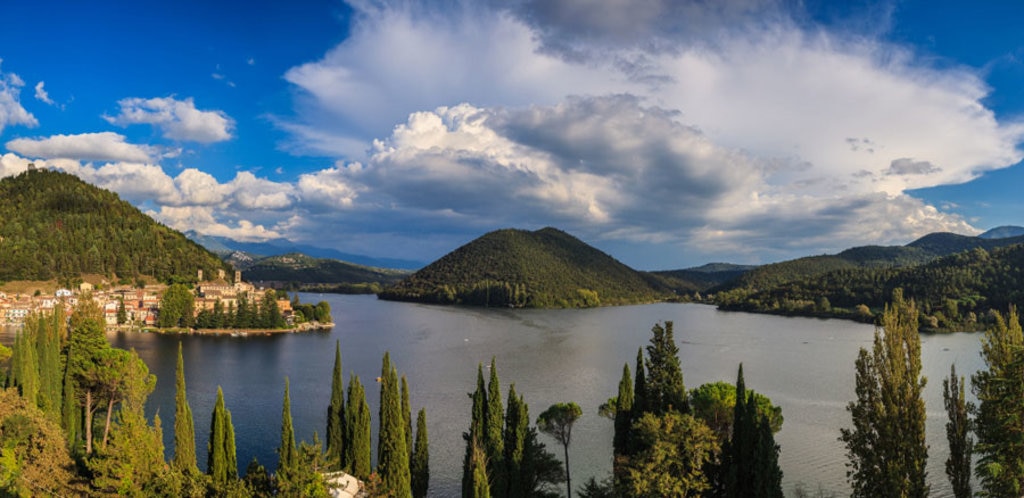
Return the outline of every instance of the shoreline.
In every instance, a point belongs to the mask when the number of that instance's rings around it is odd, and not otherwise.
[[[154,333],[168,335],[228,335],[236,337],[243,337],[251,335],[267,335],[297,333],[320,331],[331,329],[336,325],[332,322],[307,322],[295,327],[284,329],[261,329],[257,328],[235,329],[207,329],[185,328],[166,328],[146,327],[108,326],[106,331],[111,332],[144,333]]]

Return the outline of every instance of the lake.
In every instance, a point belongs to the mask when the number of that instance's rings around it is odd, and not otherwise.
[[[637,349],[647,345],[654,323],[672,320],[687,388],[718,380],[734,382],[738,363],[743,362],[747,386],[770,397],[783,411],[785,422],[777,436],[787,495],[799,482],[812,492],[820,487],[841,496],[850,492],[845,478],[846,451],[838,439],[840,428],[852,425],[844,406],[854,397],[854,363],[859,347],[870,347],[874,327],[846,321],[783,317],[718,311],[714,307],[692,304],[659,304],[577,310],[522,310],[445,307],[381,301],[372,296],[301,294],[302,302],[329,301],[336,324],[332,331],[252,337],[167,336],[152,334],[111,334],[111,342],[118,347],[134,347],[160,380],[146,410],[161,414],[169,456],[173,439],[174,373],[178,341],[183,344],[188,394],[195,419],[199,459],[204,465],[209,422],[218,385],[222,387],[235,425],[240,472],[254,456],[271,470],[277,463],[284,378],[290,378],[292,411],[297,438],[312,441],[314,430],[324,437],[335,341],[340,340],[346,382],[351,371],[359,375],[366,386],[376,435],[380,367],[383,353],[389,350],[394,366],[409,379],[413,412],[426,407],[430,440],[431,496],[458,496],[464,447],[461,433],[468,428],[471,405],[468,393],[475,389],[477,364],[496,357],[504,397],[511,382],[526,399],[532,418],[557,401],[576,401],[585,412],[574,428],[570,452],[574,489],[592,475],[600,479],[611,473],[612,422],[597,415],[598,406],[616,393],[624,362],[634,366]],[[929,475],[933,496],[952,496],[943,468],[947,452],[940,382],[955,361],[959,374],[968,376],[982,366],[978,334],[922,335],[923,370],[929,381],[925,391],[928,417]],[[561,459],[561,447],[543,434],[539,438]]]

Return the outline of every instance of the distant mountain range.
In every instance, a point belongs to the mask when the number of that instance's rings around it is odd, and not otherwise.
[[[249,261],[244,267],[243,274],[247,280],[277,287],[293,286],[300,288],[316,285],[327,290],[343,284],[351,286],[361,284],[365,285],[362,289],[375,292],[384,286],[398,282],[402,278],[410,274],[409,270],[382,269],[353,264],[333,259],[312,257],[301,253],[288,253]],[[355,291],[355,287],[348,287],[350,292]],[[232,253],[236,258],[239,253]],[[370,283],[376,286],[369,287]]]
[[[195,231],[186,231],[185,236],[205,247],[209,250],[223,256],[238,251],[255,258],[281,255],[295,253],[300,253],[317,258],[327,258],[369,267],[413,270],[425,266],[424,262],[404,259],[386,258],[347,253],[328,248],[318,247],[305,244],[299,244],[283,238],[273,239],[261,242],[248,242],[238,241],[225,237],[200,234]]]
[[[987,239],[997,239],[1024,236],[1024,227],[1016,226],[1001,226],[989,230],[977,237]]]

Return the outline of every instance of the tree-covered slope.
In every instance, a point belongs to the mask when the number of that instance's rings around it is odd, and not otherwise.
[[[557,229],[546,228],[534,232],[512,229],[491,232],[457,249],[379,294],[382,299],[403,300],[439,303],[458,303],[496,306],[569,307],[648,302],[667,296],[667,291],[655,287],[652,279],[630,268],[604,253]]]
[[[368,283],[391,284],[410,274],[406,271],[385,269],[363,266],[332,259],[315,258],[299,252],[258,259],[244,270],[248,280],[308,284],[355,284]]]
[[[934,260],[926,264],[900,268],[867,268],[843,269],[758,290],[736,289],[718,294],[715,299],[725,309],[794,314],[864,315],[862,306],[878,311],[890,297],[894,289],[902,288],[906,297],[915,299],[932,326],[946,328],[971,328],[989,310],[1006,311],[1010,305],[1024,306],[1024,243],[987,251],[980,247]]]
[[[685,293],[704,292],[712,288],[726,284],[757,268],[752,265],[740,265],[724,263],[710,263],[697,267],[678,270],[659,271],[649,272],[653,277],[658,279],[666,286],[681,294]]]
[[[215,275],[217,269],[228,269],[216,256],[176,231],[158,223],[113,193],[93,186],[69,174],[39,169],[0,180],[0,281],[25,280],[71,279],[85,273],[99,274],[125,279],[147,274],[163,281],[171,277],[194,278],[198,269],[203,269],[207,275]]]

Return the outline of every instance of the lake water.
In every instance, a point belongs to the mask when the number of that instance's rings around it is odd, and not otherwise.
[[[205,444],[217,386],[222,386],[235,426],[240,468],[255,457],[270,469],[277,464],[284,377],[290,378],[293,419],[298,439],[312,440],[314,431],[324,435],[335,340],[340,340],[346,383],[350,372],[358,373],[366,387],[376,430],[379,389],[373,379],[380,374],[382,353],[389,350],[394,364],[409,379],[413,412],[427,408],[431,458],[431,496],[458,496],[464,447],[461,434],[468,426],[471,405],[467,394],[475,388],[477,364],[496,357],[504,397],[511,382],[526,397],[532,418],[557,401],[576,401],[585,411],[575,427],[570,452],[574,488],[591,476],[606,477],[611,471],[612,422],[597,415],[597,407],[616,392],[624,362],[633,370],[637,349],[647,344],[655,322],[673,320],[687,388],[718,380],[734,381],[738,364],[743,361],[747,386],[768,396],[783,409],[784,426],[776,436],[787,495],[798,482],[813,491],[820,486],[841,496],[849,493],[845,478],[846,451],[838,441],[839,429],[851,425],[845,406],[854,396],[854,362],[858,349],[871,344],[873,327],[853,322],[721,312],[709,306],[689,304],[660,304],[580,310],[520,310],[443,307],[381,301],[372,296],[302,294],[303,302],[325,300],[331,304],[336,326],[332,331],[241,338],[142,334],[110,335],[113,345],[135,348],[159,379],[147,411],[161,414],[169,456],[173,437],[174,373],[178,341],[182,341],[189,397],[195,420],[199,458],[205,464]],[[928,416],[929,478],[934,496],[951,496],[943,468],[947,453],[940,383],[954,361],[960,374],[968,376],[980,367],[979,334],[923,335],[923,370],[929,381],[925,391]],[[561,448],[543,434],[540,438],[560,458]]]

